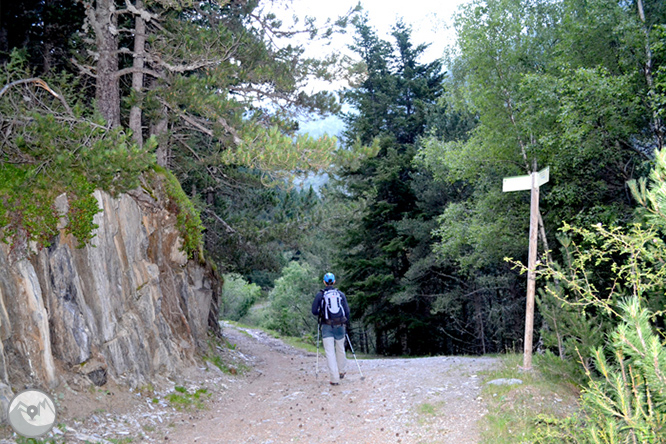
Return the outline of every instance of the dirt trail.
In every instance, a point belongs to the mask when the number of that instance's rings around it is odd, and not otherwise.
[[[358,360],[366,380],[362,379],[350,352],[347,377],[337,386],[329,386],[325,361],[320,354],[318,378],[315,374],[316,354],[294,349],[260,331],[250,330],[246,333],[225,325],[224,335],[249,362],[253,369],[237,383],[221,391],[215,391],[206,414],[180,418],[168,435],[168,441],[177,443],[230,444],[238,443],[271,444],[296,442],[312,444],[329,443],[437,443],[476,444],[479,438],[477,420],[486,413],[483,402],[479,397],[481,379],[477,372],[490,369],[498,364],[495,358],[435,357],[427,358]]]

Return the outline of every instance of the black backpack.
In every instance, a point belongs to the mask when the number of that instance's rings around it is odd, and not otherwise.
[[[333,288],[323,290],[322,306],[321,315],[324,323],[332,325],[340,325],[345,323],[347,319],[346,320],[344,309],[342,303],[342,295],[339,290]]]

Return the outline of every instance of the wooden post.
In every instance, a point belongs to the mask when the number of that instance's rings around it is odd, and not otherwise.
[[[504,178],[503,183],[503,192],[507,192],[525,190],[531,190],[530,216],[529,245],[528,254],[528,265],[525,326],[523,370],[532,370],[532,357],[536,280],[537,247],[539,203],[539,187],[549,181],[549,169],[548,167],[541,171],[537,172],[535,163],[533,172],[527,176],[520,176]]]
[[[536,278],[537,245],[538,225],[539,193],[539,186],[537,180],[537,173],[535,170],[531,175],[532,182],[531,193],[530,218],[529,241],[527,287],[525,329],[523,370],[531,370],[532,365],[533,332]]]

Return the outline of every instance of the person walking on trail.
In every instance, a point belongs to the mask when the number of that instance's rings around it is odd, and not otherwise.
[[[326,273],[323,280],[326,287],[318,292],[312,304],[312,314],[318,317],[322,336],[329,372],[331,385],[339,385],[340,381],[345,375],[347,361],[345,353],[346,326],[350,318],[350,312],[346,296],[334,286],[336,277],[331,273]]]

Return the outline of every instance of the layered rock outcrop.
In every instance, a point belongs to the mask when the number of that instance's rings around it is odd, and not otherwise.
[[[184,366],[193,364],[197,349],[206,343],[209,319],[215,319],[218,291],[217,282],[209,268],[188,259],[179,248],[182,243],[176,224],[176,217],[145,192],[139,191],[114,198],[97,190],[95,196],[102,211],[95,216],[94,222],[98,225],[91,245],[79,249],[77,240],[61,230],[51,246],[27,257],[17,258],[8,245],[0,244],[0,403],[8,403],[13,391],[29,387],[53,388],[59,384],[65,371],[75,371],[85,374],[95,383],[102,384],[109,377],[132,386],[147,384],[157,373],[172,374]],[[67,205],[67,197],[61,196],[56,203],[62,208]]]

